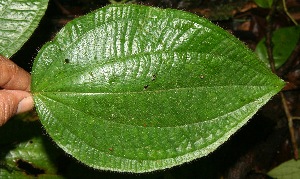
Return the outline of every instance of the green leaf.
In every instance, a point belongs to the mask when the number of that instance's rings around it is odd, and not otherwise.
[[[74,20],[66,25],[57,35],[55,39],[44,46],[39,53],[34,63],[32,74],[32,91],[38,113],[45,128],[54,141],[65,151],[87,165],[99,169],[132,172],[145,172],[172,167],[209,154],[224,142],[253,116],[257,110],[282,88],[284,83],[267,68],[244,44],[222,29],[207,20],[186,12],[170,9],[164,10],[152,7],[133,5],[111,5]]]
[[[0,170],[0,178],[35,178],[35,176],[39,176],[39,178],[44,178],[49,177],[54,178],[63,178],[57,175],[56,167],[51,159],[47,153],[48,148],[53,149],[54,146],[47,145],[43,145],[44,141],[42,137],[38,136],[31,139],[18,144],[14,150],[10,150],[5,159],[5,168]],[[56,150],[53,151],[56,152]]]
[[[266,8],[271,8],[273,3],[273,0],[254,0],[254,1],[259,7]]]
[[[8,58],[18,51],[22,46],[29,38],[38,25],[40,20],[44,14],[48,4],[48,0],[0,0],[0,25],[1,23],[0,32],[0,54]]]
[[[270,176],[274,178],[283,179],[292,179],[299,178],[300,174],[300,162],[293,159],[288,161],[287,161],[278,166],[270,171],[268,174]]]
[[[279,30],[274,31],[272,38],[273,48],[273,54],[275,65],[277,69],[284,64],[289,57],[296,46],[299,38],[300,38],[300,26],[291,26],[293,27],[288,27],[277,29]],[[263,38],[257,45],[255,52],[259,57],[261,59],[268,65],[269,65],[267,50],[265,44],[265,38]]]
[[[40,178],[50,177],[60,178],[57,174],[57,167],[54,159],[58,159],[59,151],[55,146],[53,146],[49,139],[42,135],[41,125],[37,122],[23,122],[19,119],[11,120],[4,126],[0,128],[0,148],[1,146],[0,155],[0,178],[34,178],[37,176]]]

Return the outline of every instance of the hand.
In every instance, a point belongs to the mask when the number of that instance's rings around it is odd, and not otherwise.
[[[31,110],[33,107],[33,100],[30,91],[30,87],[31,79],[30,74],[18,66],[8,59],[4,57],[0,56],[0,126],[7,122],[7,120],[13,116],[13,115]]]

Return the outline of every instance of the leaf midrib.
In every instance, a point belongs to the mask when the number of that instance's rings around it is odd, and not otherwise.
[[[35,95],[37,97],[40,95],[40,96],[43,96],[54,101],[60,103],[70,108],[83,113],[87,114],[88,116],[94,116],[88,113],[85,112],[83,111],[81,111],[73,107],[70,107],[69,105],[57,100],[57,99],[53,99],[53,98],[51,98],[51,97],[47,96],[47,93],[52,93],[52,92],[40,93],[38,95]],[[252,102],[247,102],[246,105],[242,105],[242,107],[239,108],[237,110],[243,107],[243,106],[245,106],[252,103],[254,101],[255,102],[256,100],[255,99],[252,99]],[[256,99],[259,99],[262,98],[263,96],[265,96],[271,93],[270,91],[268,94],[262,94],[262,96]],[[76,93],[76,94],[88,94],[88,95],[95,94],[95,93]],[[111,96],[112,94],[114,95],[114,94],[117,94],[118,95],[118,94],[121,94],[122,95],[123,93],[110,93]],[[236,111],[236,110],[234,110],[230,112],[223,115],[226,115],[227,114],[228,115],[228,114],[233,112]],[[107,121],[108,123],[116,123],[116,122],[111,122],[111,121],[104,120]],[[212,120],[212,119],[208,119],[204,121],[198,122],[201,123],[201,122],[204,122],[209,120]],[[134,94],[145,93],[144,91],[143,92],[138,92]],[[191,123],[192,125],[195,125],[199,123]],[[118,123],[118,124],[127,125],[123,123]],[[184,88],[187,89],[187,90],[191,88]],[[231,86],[227,86],[228,87],[231,88]],[[64,93],[64,94],[69,94],[69,93]],[[186,126],[186,125],[181,125],[181,126]],[[131,94],[131,93],[127,93],[127,94]],[[132,126],[132,125],[128,125],[128,126]],[[164,128],[164,127],[160,127],[160,128]],[[170,90],[167,90],[167,91],[170,91]],[[57,93],[60,93],[60,92],[57,92]],[[71,94],[74,94],[74,93],[71,93]],[[99,94],[99,93],[96,93],[96,94]],[[102,95],[102,93],[100,93]],[[179,125],[178,127],[180,127]],[[166,128],[168,128],[167,126]],[[176,89],[175,89],[176,90]],[[219,116],[220,117],[220,116]],[[176,126],[177,127],[177,126]]]
[[[168,89],[152,90],[134,91],[115,92],[85,92],[67,91],[45,91],[33,92],[32,94],[36,96],[45,94],[50,93],[55,94],[72,94],[91,95],[113,95],[132,94],[153,93],[165,92],[172,91],[190,90],[201,89],[220,88],[231,88],[231,89],[236,87],[255,88],[269,88],[273,89],[273,86],[263,85],[217,85],[213,86],[203,86],[184,88],[172,88]]]

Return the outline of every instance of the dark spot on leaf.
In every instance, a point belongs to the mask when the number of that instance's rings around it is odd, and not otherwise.
[[[149,86],[150,85],[145,85],[144,88],[145,91]]]
[[[109,152],[110,150],[112,153],[113,149],[114,148],[109,148]]]
[[[152,75],[152,80],[153,82],[156,78],[156,75],[154,75],[156,74]]]
[[[31,144],[34,142],[31,140],[28,142]]]
[[[26,161],[20,159],[19,158],[16,162],[18,168],[22,169],[27,175],[32,175],[36,177],[41,174],[45,174],[45,170],[34,167],[32,164]]]
[[[64,60],[65,64],[71,63],[70,62],[70,60],[68,59],[66,59]]]

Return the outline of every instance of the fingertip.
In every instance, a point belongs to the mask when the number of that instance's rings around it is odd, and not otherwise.
[[[29,96],[23,99],[19,102],[16,114],[17,114],[29,111],[33,109],[34,105],[34,104],[32,96]]]

